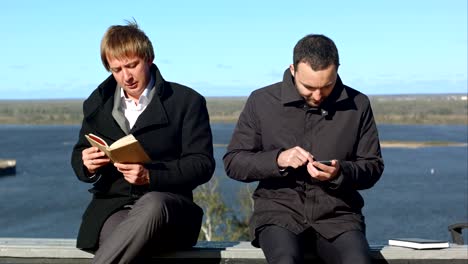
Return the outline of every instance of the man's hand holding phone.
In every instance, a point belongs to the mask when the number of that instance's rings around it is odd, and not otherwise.
[[[330,180],[336,177],[338,174],[340,168],[339,164],[337,160],[320,160],[322,161],[317,161],[309,162],[307,165],[307,169],[309,173],[312,177],[321,181],[325,181]]]
[[[317,162],[327,166],[331,166],[332,165],[332,161],[330,160],[325,160],[321,161],[315,161]]]
[[[277,164],[280,169],[291,168],[296,169],[299,167],[309,164],[313,161],[313,157],[309,152],[298,146],[294,147],[281,152],[278,156],[277,159]]]
[[[337,160],[315,161],[313,155],[309,152],[298,146],[289,149],[284,151],[279,154],[277,158],[277,164],[279,169],[291,168],[296,169],[302,166],[306,166],[308,172],[312,177],[317,179],[321,181],[325,181],[333,179],[338,173],[340,169],[339,164]]]

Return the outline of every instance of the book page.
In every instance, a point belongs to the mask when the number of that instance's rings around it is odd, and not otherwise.
[[[110,158],[112,162],[131,163],[141,163],[148,162],[151,160],[140,144],[132,134],[123,137],[116,141],[108,147],[106,142],[101,138],[93,134],[89,134],[85,135],[86,139],[90,142],[91,145],[98,148],[106,154],[106,156]]]
[[[138,141],[134,141],[134,142],[127,145],[122,146],[122,147],[111,149],[109,154],[111,159],[115,162],[126,163],[143,163],[148,162],[151,160],[150,159]]]
[[[126,136],[121,138],[113,143],[110,147],[111,149],[115,149],[119,148],[123,146],[132,144],[132,143],[137,141],[133,135],[131,134],[130,134]]]

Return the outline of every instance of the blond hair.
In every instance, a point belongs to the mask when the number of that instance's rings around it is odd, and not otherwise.
[[[102,62],[106,70],[110,71],[110,67],[108,62],[108,58],[124,59],[132,56],[136,56],[145,60],[146,61],[152,61],[154,58],[154,50],[151,42],[144,32],[139,27],[135,20],[133,21],[126,21],[128,25],[114,25],[108,28],[102,39],[100,49]]]

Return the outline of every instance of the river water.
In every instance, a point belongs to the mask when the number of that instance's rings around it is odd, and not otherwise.
[[[81,215],[90,199],[90,194],[86,191],[90,186],[77,180],[72,171],[70,164],[70,153],[78,135],[79,126],[50,126],[0,125],[0,159],[17,159],[17,176],[0,176],[0,237],[14,237],[75,238],[79,226]],[[448,225],[459,222],[468,222],[468,161],[467,146],[459,147],[387,148],[382,149],[385,162],[385,171],[381,179],[372,189],[361,192],[366,202],[363,213],[366,217],[368,240],[374,244],[386,244],[389,238],[406,237],[416,237],[440,239],[449,239]],[[467,127],[450,125],[379,125],[379,133],[382,141],[440,141],[467,142]],[[229,142],[234,126],[233,124],[212,124],[215,147],[216,169],[214,177],[219,179],[221,192],[227,205],[237,209],[239,189],[246,187],[244,183],[237,182],[228,178],[223,170],[222,157],[225,152],[225,145]]]

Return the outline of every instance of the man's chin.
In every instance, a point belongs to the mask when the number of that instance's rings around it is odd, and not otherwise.
[[[131,91],[132,90],[137,90],[139,88],[138,85],[139,84],[135,84],[131,85],[125,85],[125,87],[126,89]]]
[[[130,95],[130,96],[135,98],[139,98],[139,96],[143,93],[144,89],[133,88],[125,87],[124,91],[126,92],[127,96]]]
[[[309,101],[307,102],[308,106],[313,107],[318,107],[320,104],[320,102],[315,102]]]

